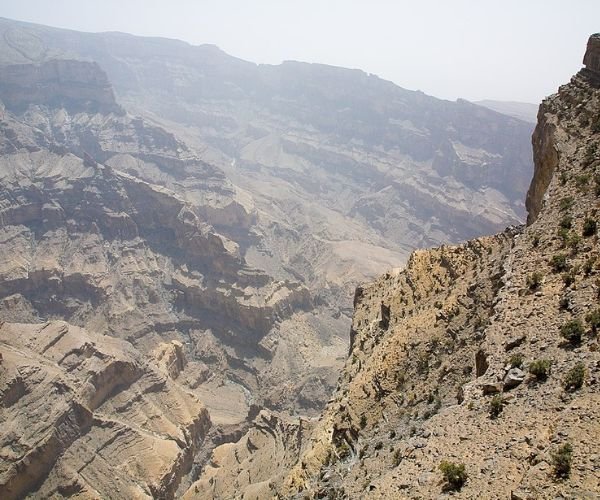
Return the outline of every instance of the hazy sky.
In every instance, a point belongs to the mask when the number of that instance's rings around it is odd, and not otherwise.
[[[0,0],[0,16],[84,31],[116,31],[181,39],[194,44],[213,43],[232,55],[255,62],[276,64],[289,59],[330,64],[363,69],[411,90],[419,89],[440,98],[495,99],[523,101],[537,103],[544,96],[553,92],[579,69],[588,35],[600,31],[600,0],[395,0],[253,0]]]

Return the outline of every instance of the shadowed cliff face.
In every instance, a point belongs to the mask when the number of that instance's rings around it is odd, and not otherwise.
[[[595,34],[589,38],[586,52],[584,58],[583,63],[585,66],[585,72],[590,72],[585,76],[595,76],[590,79],[593,83],[598,84],[600,77],[600,34]]]
[[[111,112],[122,113],[122,109],[116,103],[111,86],[105,74],[96,63],[66,60],[51,60],[38,64],[24,64],[3,66],[0,76],[0,98],[12,111],[25,110],[31,104],[45,103],[54,107],[64,108],[70,111],[101,112],[107,113]]]

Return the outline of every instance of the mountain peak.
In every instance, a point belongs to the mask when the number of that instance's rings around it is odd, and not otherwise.
[[[584,56],[583,63],[588,71],[594,73],[597,78],[600,79],[600,33],[595,33],[590,36],[588,40],[586,52]]]

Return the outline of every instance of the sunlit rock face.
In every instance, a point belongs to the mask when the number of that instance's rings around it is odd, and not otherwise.
[[[3,499],[22,498],[29,493],[45,497],[57,496],[151,498],[173,496],[183,475],[191,466],[193,458],[211,426],[208,413],[197,398],[160,373],[157,367],[128,342],[94,333],[61,321],[52,321],[39,324],[3,323],[0,329],[0,379],[2,410],[0,493]]]

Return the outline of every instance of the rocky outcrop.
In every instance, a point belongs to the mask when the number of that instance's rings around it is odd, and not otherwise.
[[[72,112],[82,111],[87,112],[108,112],[123,113],[122,108],[116,103],[112,88],[105,74],[95,62],[60,59],[45,61],[39,64],[23,64],[3,66],[0,75],[0,100],[11,110],[25,110],[31,104],[46,103],[51,106],[64,108]]]
[[[346,351],[352,292],[356,284],[404,262],[413,248],[445,243],[495,231],[525,215],[522,200],[530,175],[529,125],[464,101],[448,102],[403,89],[360,71],[315,64],[288,62],[278,66],[256,65],[229,56],[213,46],[194,47],[178,41],[146,39],[123,34],[84,34],[0,19],[0,66],[38,65],[55,60],[79,58],[96,62],[107,74],[121,105],[144,118],[116,113],[81,113],[34,102],[16,117],[21,125],[33,128],[48,144],[24,140],[14,124],[5,150],[59,147],[99,165],[176,194],[218,239],[228,252],[248,264],[230,266],[236,275],[223,280],[206,269],[165,269],[161,260],[143,267],[167,276],[168,286],[147,297],[145,307],[117,308],[137,325],[126,333],[153,352],[158,342],[181,340],[191,361],[201,361],[226,379],[236,379],[237,397],[215,398],[215,402],[237,400],[246,414],[245,389],[270,386],[264,401],[271,407],[315,412],[327,396]],[[109,217],[114,231],[126,234],[142,227],[123,208]],[[162,225],[138,234],[139,239],[178,240]],[[6,298],[29,314],[31,307],[14,294]],[[143,279],[139,296],[156,281]],[[189,252],[185,245],[176,244],[168,252]],[[203,260],[186,254],[182,260],[193,259],[196,266]],[[142,251],[136,248],[134,261],[138,264]],[[212,266],[229,260],[211,259]],[[308,395],[317,397],[316,405],[307,400]],[[154,302],[162,305],[149,314]]]
[[[526,204],[528,212],[527,224],[532,224],[537,218],[539,213],[542,208],[545,194],[559,162],[559,151],[556,147],[557,139],[556,135],[561,133],[557,130],[556,123],[556,117],[548,114],[548,108],[546,103],[541,103],[538,115],[538,123],[534,131],[532,138],[534,157],[534,176],[527,193]]]
[[[59,317],[84,328],[131,341],[140,351],[151,357],[172,341],[180,343],[185,366],[179,375],[162,366],[164,373],[202,399],[219,425],[237,425],[246,419],[251,401],[281,409],[296,408],[315,413],[321,408],[335,382],[335,370],[346,347],[335,335],[344,320],[324,322],[307,287],[284,275],[279,280],[244,261],[244,249],[261,238],[252,228],[257,216],[250,196],[234,186],[220,169],[202,160],[194,149],[159,126],[125,113],[94,112],[56,107],[56,102],[34,102],[39,96],[31,94],[32,103],[25,109],[0,109],[0,179],[0,238],[4,247],[0,267],[0,318],[12,322],[37,322]],[[298,354],[297,344],[307,346]],[[305,399],[313,393],[318,399]]]
[[[182,389],[165,377],[128,342],[92,333],[64,322],[55,321],[42,324],[3,324],[0,328],[0,349],[2,353],[0,380],[2,434],[0,438],[0,495],[4,498],[22,498],[28,494],[43,497],[57,496],[163,498],[172,498],[182,476],[191,466],[193,457],[211,426],[208,413],[196,397]]]
[[[239,441],[222,445],[216,448],[212,453],[209,461],[203,469],[201,479],[192,484],[182,498],[187,499],[201,498],[205,499],[238,498],[271,498],[276,491],[272,488],[272,481],[284,473],[297,461],[305,439],[310,434],[311,422],[301,418],[294,420],[263,410],[253,420],[250,431]]]
[[[587,48],[583,61],[587,73],[591,78],[595,84],[600,84],[600,34],[595,34],[590,37],[588,41]]]
[[[598,450],[600,403],[597,386],[600,381],[598,339],[598,217],[596,180],[600,166],[599,90],[583,72],[542,104],[534,140],[536,170],[528,196],[529,224],[462,244],[414,252],[403,270],[388,272],[373,283],[356,290],[350,354],[341,373],[337,391],[301,448],[299,462],[282,478],[278,471],[268,480],[271,493],[287,498],[433,498],[458,488],[460,498],[514,498],[595,497],[599,495]],[[446,461],[463,467],[466,474],[462,483],[445,481],[439,466]],[[218,477],[231,478],[239,475],[228,451],[224,450]],[[571,449],[560,463],[556,457],[559,450]],[[265,496],[263,476],[255,487]],[[244,483],[244,490],[253,493],[252,485]],[[568,471],[558,468],[568,460]]]
[[[80,321],[92,321],[92,317],[80,309],[84,303],[106,306],[103,330],[138,339],[159,318],[166,323],[177,321],[172,310],[173,304],[192,317],[209,319],[212,326],[218,317],[260,337],[265,335],[276,320],[289,316],[296,307],[309,306],[310,300],[306,289],[296,284],[273,283],[266,274],[244,267],[234,245],[199,221],[193,210],[173,194],[127,175],[114,173],[101,166],[88,167],[75,157],[63,157],[42,154],[29,158],[40,166],[35,182],[31,184],[17,169],[2,171],[5,182],[16,182],[19,188],[2,193],[0,213],[5,241],[5,256],[0,291],[4,297],[18,293],[37,308],[39,315],[59,314],[70,319],[77,316]],[[138,289],[142,295],[135,298],[136,310],[122,310],[117,295],[119,289]],[[56,177],[44,177],[43,169],[63,164],[64,171]],[[120,274],[127,269],[139,265],[145,266],[147,271],[139,275]],[[161,260],[170,268],[168,275],[160,271]],[[66,306],[68,296],[74,302],[72,311]],[[90,194],[82,199],[79,195],[86,188]],[[16,156],[16,164],[24,159]],[[95,312],[93,321],[100,320]],[[14,204],[15,197],[23,201]],[[219,279],[226,279],[220,286]]]
[[[379,290],[370,289],[356,302],[369,324],[355,321],[351,360],[344,371],[340,392],[310,441],[306,419],[286,419],[260,407],[315,415],[329,398],[336,372],[348,348],[345,336],[352,287],[356,282],[401,262],[414,246],[464,239],[520,219],[528,169],[527,125],[465,102],[449,103],[401,89],[362,72],[298,63],[261,67],[230,58],[216,49],[160,40],[161,54],[149,66],[143,41],[124,35],[81,35],[0,20],[0,64],[8,70],[8,105],[0,110],[0,243],[0,320],[38,325],[56,317],[137,352],[144,363],[78,346],[99,370],[73,382],[76,404],[56,426],[61,437],[48,446],[35,444],[40,461],[16,458],[7,473],[10,493],[28,488],[41,496],[54,496],[171,497],[195,481],[187,496],[232,496],[238,490],[259,497],[300,487],[333,492],[358,470],[345,461],[367,444],[374,456],[367,469],[372,476],[382,473],[383,439],[376,432],[418,427],[421,416],[453,401],[472,401],[471,374],[454,366],[472,365],[475,376],[499,375],[480,381],[483,388],[521,390],[526,383],[518,371],[498,370],[481,330],[495,302],[516,231],[436,253],[414,255],[405,274],[390,273]],[[239,443],[220,445],[212,456],[205,446],[191,467],[190,421],[164,422],[174,404],[164,387],[209,407],[215,426],[209,447],[240,438],[249,419],[254,423]],[[425,377],[426,400],[412,387],[405,404],[397,399],[397,369],[386,361],[380,342],[389,348],[391,362],[404,363],[410,381]],[[79,49],[109,73],[121,101],[147,118],[136,118],[110,106],[104,80],[94,65],[71,60]],[[18,405],[31,390],[16,376],[6,383],[5,400]],[[401,328],[410,333],[411,344],[385,338]],[[10,87],[21,72],[40,86]],[[431,339],[419,326],[419,320],[431,327]],[[282,480],[295,462],[299,462],[287,482]],[[34,379],[30,387],[44,387],[44,379]],[[11,435],[4,453],[13,454]],[[420,435],[413,449],[424,449]],[[375,430],[367,436],[364,421]],[[443,371],[433,359],[444,359]],[[444,293],[455,282],[455,293]]]
[[[569,144],[572,139],[558,123],[562,118],[561,113],[556,112],[556,104],[555,99],[546,99],[540,106],[538,113],[538,121],[532,137],[534,161],[534,175],[527,194],[526,205],[528,212],[527,224],[531,224],[536,220],[544,202],[548,187],[560,162],[560,154],[566,152],[572,153]],[[589,38],[584,60],[585,67],[577,75],[573,77],[571,85],[562,87],[559,93],[568,106],[577,106],[578,118],[582,127],[592,126],[593,131],[599,126],[597,119],[587,106],[580,102],[576,103],[577,96],[571,90],[579,88],[584,91],[589,87],[596,87],[600,80],[600,35],[596,34]]]

